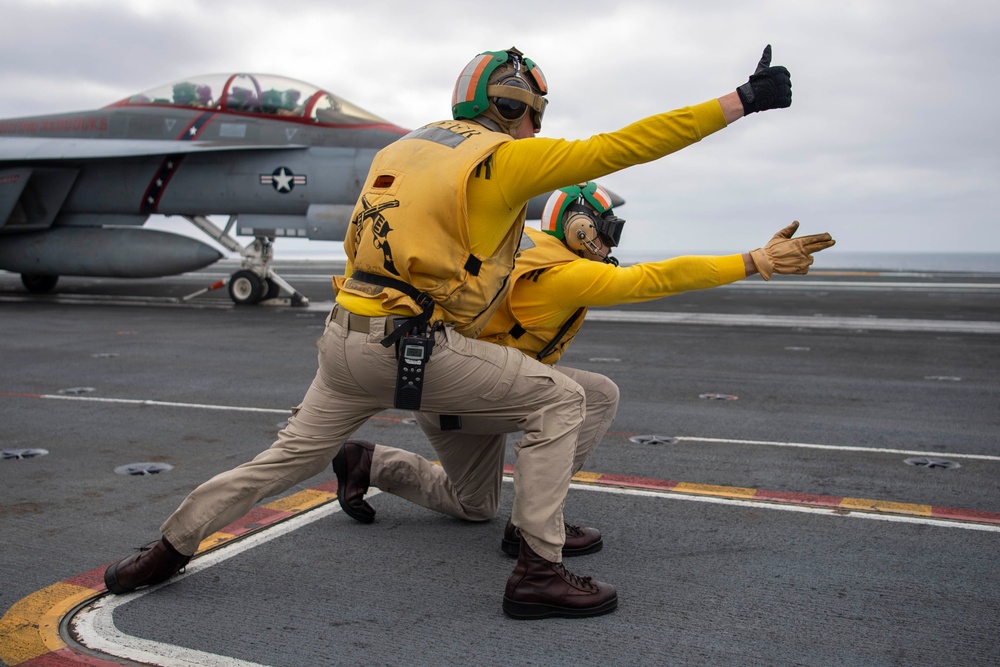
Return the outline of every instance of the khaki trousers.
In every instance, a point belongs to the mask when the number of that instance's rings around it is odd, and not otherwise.
[[[498,511],[507,438],[506,434],[521,430],[516,422],[468,415],[462,416],[462,429],[441,431],[439,414],[415,413],[416,419],[436,452],[441,465],[434,465],[419,455],[406,450],[377,445],[374,452],[371,474],[371,485],[427,508],[466,520],[481,521],[493,518]],[[584,389],[586,398],[586,417],[578,436],[572,470],[573,475],[579,471],[604,435],[615,417],[619,400],[619,391],[613,381],[603,375],[561,366],[552,367],[575,381]],[[515,516],[512,520],[516,526],[521,517]],[[514,447],[520,459],[519,443]]]
[[[524,432],[514,472],[514,518],[530,548],[552,562],[560,562],[564,533],[562,510],[569,484],[580,430],[585,418],[585,390],[566,375],[527,357],[517,350],[463,337],[450,328],[435,332],[435,347],[426,371],[422,408],[428,411],[513,422]],[[195,489],[161,527],[161,532],[180,553],[192,555],[204,538],[246,514],[258,501],[282,492],[324,470],[346,440],[372,416],[392,407],[397,364],[394,349],[381,346],[386,330],[385,318],[361,318],[369,331],[347,329],[330,316],[318,346],[318,371],[309,389],[272,446],[251,461],[216,476]]]

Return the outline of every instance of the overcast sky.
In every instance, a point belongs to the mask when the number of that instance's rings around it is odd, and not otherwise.
[[[995,0],[874,0],[830,2],[775,1],[563,0],[518,3],[393,0],[197,1],[35,0],[5,4],[0,29],[0,117],[86,110],[192,75],[241,71],[278,74],[314,83],[408,129],[449,116],[451,89],[460,70],[478,52],[517,46],[544,70],[551,90],[542,135],[581,138],[621,127],[644,116],[719,97],[746,81],[767,42],[773,45],[774,63],[788,66],[793,80],[793,107],[752,115],[674,155],[600,180],[627,200],[622,255],[741,252],[759,246],[794,218],[802,221],[802,233],[830,231],[839,243],[832,251],[941,251],[1000,252],[1000,135],[996,119],[1000,89],[1000,3]]]

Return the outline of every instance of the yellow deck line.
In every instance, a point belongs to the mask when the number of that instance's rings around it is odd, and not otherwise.
[[[839,505],[840,508],[849,509],[897,513],[925,516],[931,516],[933,507],[929,505],[914,504],[855,498],[844,498]]]
[[[331,501],[336,498],[336,494],[313,489],[307,489],[264,505],[263,507],[277,511],[282,511],[296,513],[301,512]]]
[[[59,582],[29,595],[14,604],[0,620],[0,660],[13,667],[44,654],[66,648],[67,644],[60,638],[59,625],[64,615],[84,601],[99,594],[95,589]]]
[[[0,619],[0,659],[13,667],[48,653],[68,648],[59,633],[59,626],[64,616],[75,607],[93,597],[103,595],[102,591],[63,582],[59,582],[27,596],[14,604]],[[840,509],[933,517],[934,506],[857,498],[843,498],[838,505],[827,505],[831,509]],[[318,489],[307,489],[266,504],[260,507],[295,515],[337,499],[336,494]],[[666,492],[744,499],[753,499],[759,489],[752,488],[679,482]],[[199,546],[198,554],[233,540],[240,536],[219,531],[206,538]],[[601,473],[579,472],[573,476],[573,481],[579,483],[595,483],[605,476]]]
[[[669,491],[676,492],[727,497],[743,498],[750,499],[757,493],[757,489],[751,488],[698,484],[681,482]]]

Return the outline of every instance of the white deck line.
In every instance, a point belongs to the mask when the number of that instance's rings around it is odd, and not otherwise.
[[[587,321],[662,324],[687,324],[725,326],[788,327],[788,328],[918,332],[1000,334],[1000,322],[984,321],[908,319],[901,318],[801,316],[758,315],[754,314],[678,313],[644,311],[625,311],[590,309],[586,316]]]
[[[79,642],[90,649],[121,658],[164,667],[264,667],[255,663],[128,635],[122,632],[115,626],[113,615],[115,610],[152,592],[203,571],[239,554],[284,535],[341,510],[339,503],[328,503],[313,510],[309,510],[212,551],[191,561],[183,574],[177,575],[162,584],[119,596],[107,595],[88,605],[70,622]],[[380,492],[374,488],[367,496],[370,497]]]
[[[113,615],[115,610],[149,593],[205,570],[241,553],[289,533],[340,510],[339,503],[329,503],[266,528],[246,538],[231,543],[194,560],[184,573],[156,586],[120,596],[104,596],[82,609],[70,623],[77,638],[84,646],[108,655],[162,667],[267,667],[260,664],[123,634],[115,625]],[[1000,526],[968,523],[945,519],[881,514],[870,511],[859,511],[836,507],[822,508],[768,501],[724,498],[665,491],[625,488],[573,483],[571,489],[697,502],[824,515],[830,517],[855,518],[1000,533]],[[368,495],[373,496],[380,492],[374,489]],[[510,477],[505,475],[504,481],[510,483]]]
[[[585,319],[592,322],[609,322],[663,324],[669,325],[686,324],[720,326],[743,326],[849,330],[954,333],[1000,334],[1000,322],[986,321],[946,320],[864,317],[790,316],[747,314],[692,313],[609,310],[598,308],[590,308]],[[312,301],[304,310],[314,312],[330,312],[335,302],[318,302]]]
[[[913,456],[925,456],[939,458],[957,458],[990,461],[1000,461],[1000,456],[958,453],[954,452],[928,451],[807,443],[711,438],[692,436],[671,436],[683,442],[729,443],[743,445],[754,445],[826,450],[850,452],[898,454]],[[145,399],[138,399],[46,394],[37,397],[45,399],[72,401],[109,403],[147,407],[183,408],[190,409],[278,414],[290,414],[290,409],[259,408],[255,407],[158,401]]]

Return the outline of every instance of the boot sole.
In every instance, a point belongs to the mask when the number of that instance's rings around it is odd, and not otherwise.
[[[340,502],[340,506],[345,513],[353,519],[361,523],[370,524],[375,521],[375,516],[373,515],[362,514],[353,510],[345,502]],[[338,501],[341,499],[338,495]]]
[[[603,548],[603,539],[602,539],[584,548],[572,549],[563,548],[562,553],[562,557],[575,557],[595,553],[599,551]],[[519,554],[520,545],[520,541],[514,541],[503,538],[501,545],[501,550],[510,557],[517,558]]]
[[[592,617],[609,613],[615,610],[618,604],[618,596],[596,607],[579,609],[562,607],[540,603],[525,603],[512,600],[504,596],[503,601],[503,610],[505,614],[516,620],[531,620],[542,619],[551,617],[578,618]]]

